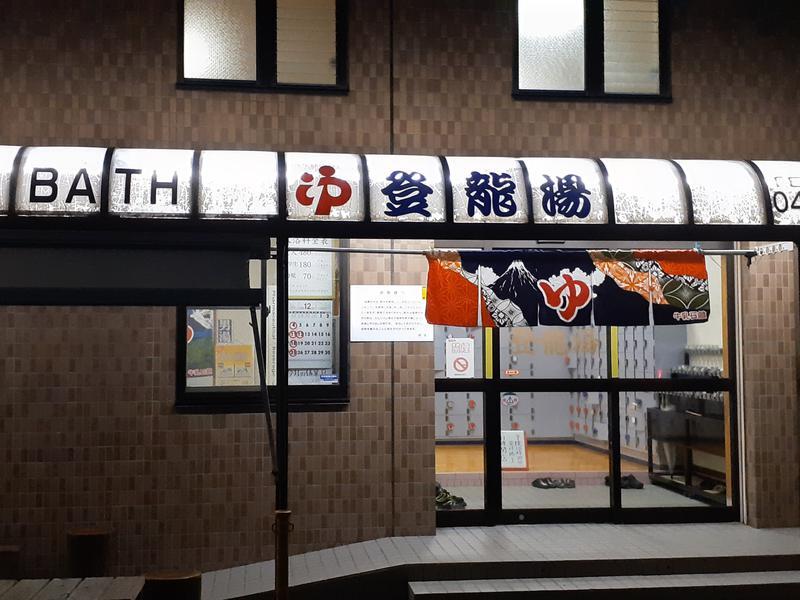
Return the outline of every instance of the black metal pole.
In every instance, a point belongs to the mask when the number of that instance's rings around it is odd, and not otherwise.
[[[276,499],[275,506],[276,510],[288,510],[288,459],[289,447],[288,432],[289,422],[288,399],[288,239],[280,236],[277,241],[278,256],[277,267],[277,354],[276,360],[277,370],[277,389],[278,393],[276,417],[276,427],[278,474],[276,488]]]
[[[266,377],[265,355],[262,344],[263,337],[259,334],[257,313],[255,305],[250,307],[251,322],[256,356],[259,375],[260,389],[267,433],[267,440],[271,463],[271,470],[273,477],[273,482],[277,484],[277,466],[275,447],[274,430],[272,421],[270,401]],[[264,309],[263,304],[261,308],[263,316]]]
[[[499,329],[480,329],[485,341],[487,333],[491,340],[491,372],[485,373],[484,377],[491,380],[492,384],[485,390],[484,397],[485,481],[485,513],[492,524],[499,522],[502,509],[501,418],[499,380],[500,365],[499,340]],[[487,364],[484,358],[484,369]]]
[[[615,522],[620,520],[622,504],[621,487],[621,455],[620,432],[620,392],[611,390],[607,394],[608,444],[609,449],[610,485],[609,491],[612,516]],[[612,348],[612,341],[619,343],[611,333],[611,326],[606,326],[606,335],[607,376],[610,380],[614,377],[615,370],[612,364],[612,360],[617,354],[616,349]],[[617,370],[617,377],[620,377]]]
[[[288,567],[289,549],[289,533],[292,528],[290,521],[292,512],[288,510],[288,463],[289,441],[288,378],[288,238],[282,236],[277,239],[277,333],[276,380],[278,395],[276,416],[277,432],[277,466],[275,513],[275,600],[287,600],[289,593]]]

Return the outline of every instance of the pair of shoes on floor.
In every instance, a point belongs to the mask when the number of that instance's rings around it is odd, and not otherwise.
[[[455,496],[442,487],[437,481],[436,483],[436,490],[435,503],[436,509],[449,510],[458,510],[466,508],[466,502],[463,497]]]
[[[537,478],[532,481],[531,485],[538,489],[571,489],[575,488],[575,481],[572,479],[561,478],[563,479],[541,478]]]
[[[636,479],[634,475],[630,474],[621,477],[621,489],[643,489],[644,485],[643,483]],[[605,485],[610,487],[610,477],[606,475],[605,480]]]

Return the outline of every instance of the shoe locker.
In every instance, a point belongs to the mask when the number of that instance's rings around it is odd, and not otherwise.
[[[483,407],[482,394],[475,392],[445,392],[436,394],[435,405],[435,429],[437,441],[447,440],[460,441],[476,440],[474,441],[483,441]]]

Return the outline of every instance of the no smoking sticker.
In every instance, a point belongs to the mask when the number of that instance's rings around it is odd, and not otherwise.
[[[466,371],[469,367],[470,363],[466,358],[462,357],[457,357],[453,362],[453,366],[456,372],[462,373]]]
[[[474,339],[470,338],[450,338],[446,340],[446,378],[474,378]]]

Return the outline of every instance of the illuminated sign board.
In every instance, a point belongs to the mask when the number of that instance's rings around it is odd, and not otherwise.
[[[776,225],[800,225],[800,161],[764,161],[631,159],[456,157],[224,150],[126,149],[0,146],[0,214],[8,224],[17,216],[82,217],[164,219],[267,220],[394,223],[401,224],[527,224],[708,225],[766,225],[770,213]]]

